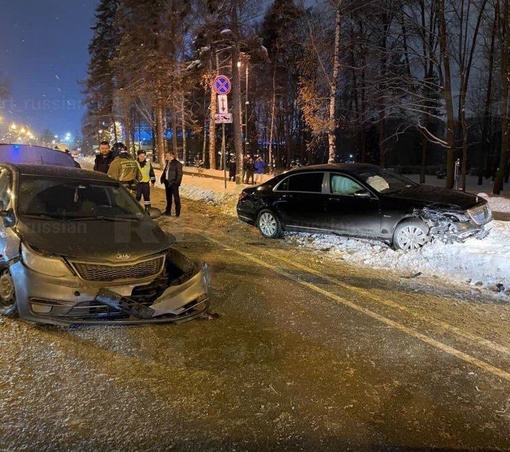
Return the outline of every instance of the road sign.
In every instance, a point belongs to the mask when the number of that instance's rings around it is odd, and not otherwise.
[[[227,77],[223,75],[219,75],[215,77],[213,84],[213,88],[216,93],[221,95],[225,95],[229,93],[231,89],[231,83],[228,77]]]
[[[216,124],[225,123],[232,123],[232,114],[230,113],[219,113],[215,114],[215,122]]]
[[[218,94],[217,97],[218,103],[217,101],[218,107],[218,113],[228,113],[228,104],[227,95],[222,95]]]

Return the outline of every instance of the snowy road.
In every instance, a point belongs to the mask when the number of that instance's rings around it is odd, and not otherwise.
[[[177,325],[73,328],[34,327],[18,321],[3,319],[0,324],[0,345],[2,353],[0,449],[85,450],[341,450],[393,450],[397,448],[449,448],[510,449],[510,329],[510,305],[501,302],[497,295],[470,287],[442,288],[421,278],[409,278],[350,264],[285,241],[264,241],[255,230],[205,204],[185,201],[182,218],[164,217],[157,221],[177,238],[177,246],[187,254],[210,262],[212,270],[212,309],[220,318]],[[161,206],[161,192],[154,203]]]

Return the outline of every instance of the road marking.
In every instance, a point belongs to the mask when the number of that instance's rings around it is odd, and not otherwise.
[[[495,351],[510,355],[510,349],[502,345],[462,330],[441,320],[426,317],[415,312],[406,307],[394,302],[385,299],[366,290],[343,283],[332,277],[325,275],[314,269],[292,261],[284,257],[276,256],[270,252],[267,253],[272,256],[300,269],[309,272],[322,278],[327,281],[344,288],[361,294],[377,302],[396,309],[406,312],[415,318],[422,321],[431,323],[453,333],[475,342],[478,345],[482,345]]]
[[[504,379],[510,383],[510,373],[496,367],[490,364],[432,338],[363,307],[319,287],[295,277],[287,271],[276,268],[266,262],[247,253],[237,250],[232,250],[237,254],[258,264],[286,278],[291,280],[343,305],[351,308],[406,334],[422,341],[442,351],[458,358],[496,376]],[[207,239],[223,247],[230,247],[218,240],[207,236]],[[298,266],[294,262],[292,265]],[[307,267],[306,271],[311,271]]]

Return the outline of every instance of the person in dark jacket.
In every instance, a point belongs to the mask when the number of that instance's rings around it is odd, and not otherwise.
[[[160,181],[165,187],[166,201],[167,203],[164,215],[171,216],[172,200],[175,202],[175,216],[179,218],[181,211],[181,205],[179,192],[179,188],[182,182],[183,172],[182,164],[178,161],[175,152],[167,152],[165,155],[166,164],[161,176]]]
[[[252,186],[255,182],[254,181],[254,173],[255,169],[254,162],[253,158],[250,157],[246,163],[245,165],[246,177],[245,183],[249,185],[251,181]]]
[[[236,171],[236,160],[235,156],[231,156],[229,164],[229,181],[234,181],[235,183]]]
[[[115,157],[113,153],[111,152],[110,147],[108,141],[101,141],[99,148],[100,153],[96,156],[93,169],[94,171],[98,171],[107,174],[111,163]]]

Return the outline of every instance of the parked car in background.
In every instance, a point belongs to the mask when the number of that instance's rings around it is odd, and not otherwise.
[[[492,225],[492,214],[485,199],[475,195],[458,191],[418,184],[394,172],[375,165],[350,163],[307,166],[286,172],[258,186],[246,188],[240,193],[237,209],[238,218],[257,227],[266,238],[277,238],[285,231],[333,233],[346,236],[383,240],[400,249],[407,250],[419,248],[433,238],[445,241],[462,241],[471,236],[482,238],[488,234]]]
[[[27,144],[0,144],[0,163],[31,164],[44,164],[79,168],[80,166],[71,155],[66,152],[42,146]]]
[[[60,325],[80,323],[106,323],[177,322],[192,319],[204,313],[208,306],[209,270],[207,264],[195,263],[173,248],[171,239],[144,210],[121,184],[103,173],[50,165],[26,165],[0,164],[0,314],[11,316],[19,315],[24,319],[35,322]],[[153,208],[150,216],[159,216],[162,212]]]

